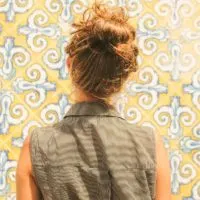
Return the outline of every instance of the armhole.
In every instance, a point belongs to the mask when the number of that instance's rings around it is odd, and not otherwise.
[[[148,139],[148,144],[147,145],[151,144],[149,142],[151,142],[152,146],[151,155],[150,153],[151,157],[153,157],[154,166],[156,166],[157,162],[156,149],[157,138],[156,134],[157,134],[155,129],[151,127],[147,126],[142,126],[142,128],[148,136],[147,137]]]
[[[156,198],[156,187],[157,171],[157,154],[156,150],[157,140],[157,134],[159,134],[155,131],[157,130],[151,127],[144,127],[146,130],[147,131],[150,133],[149,136],[150,134],[150,138],[149,138],[152,142],[153,148],[153,152],[152,150],[153,155],[151,156],[153,156],[154,166],[154,173],[153,173],[154,175],[153,182],[151,183],[153,187],[153,192],[152,196],[153,194],[152,198],[154,198],[151,200],[155,200]]]
[[[156,192],[157,182],[156,184],[157,176],[157,149],[158,135],[158,131],[157,133],[156,129],[151,128],[152,130],[152,138],[154,145],[154,155],[155,169],[155,177],[154,181],[155,179],[154,188],[154,198],[153,200],[157,199],[156,198]]]
[[[155,167],[157,164],[157,152],[156,151],[157,139],[158,135],[157,137],[157,133],[155,129],[151,128],[152,138],[152,140],[154,148],[154,157]]]
[[[29,145],[30,151],[31,162],[32,170],[32,174],[37,186],[39,187],[38,181],[37,179],[35,166],[36,162],[35,164],[35,159],[37,155],[37,152],[35,152],[39,149],[37,148],[38,146],[38,136],[36,130],[38,128],[35,128],[30,134],[30,141]]]

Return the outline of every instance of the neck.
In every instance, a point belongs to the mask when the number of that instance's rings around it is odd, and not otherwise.
[[[74,92],[73,90],[72,98],[75,103],[86,101],[90,102],[91,101],[97,101],[101,100],[99,99],[88,94],[87,94],[78,88],[76,87],[74,87]]]

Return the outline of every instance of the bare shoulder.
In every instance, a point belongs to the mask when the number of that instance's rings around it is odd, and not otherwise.
[[[156,130],[154,131],[155,135],[155,139],[156,149],[157,160],[158,162],[160,161],[164,161],[162,162],[157,164],[161,165],[164,162],[164,163],[169,165],[169,162],[168,153],[164,145],[164,143],[162,139],[162,135]]]
[[[17,171],[18,175],[32,175],[32,171],[31,154],[31,150],[30,146],[32,141],[32,135],[38,132],[39,131],[37,131],[39,127],[36,127],[36,128],[32,130],[30,134],[28,134],[24,140],[23,144],[21,148],[20,154],[17,165]]]
[[[30,141],[30,139],[31,135],[27,135],[27,136],[24,141],[23,145],[27,147],[29,147]]]
[[[29,145],[30,147],[30,139],[31,135],[28,135],[25,139],[23,143],[23,145],[21,149],[19,159],[17,164],[16,175],[16,195],[17,199],[23,200],[27,200],[27,199],[31,200],[35,199],[40,199],[39,196],[39,191],[35,182],[32,175],[31,161],[30,152]]]
[[[29,149],[30,141],[30,135],[28,135],[25,139],[23,143],[23,145],[21,149],[19,159],[17,165],[17,174],[20,175],[24,175],[22,176],[29,175],[31,174],[31,168],[30,151],[30,147]]]
[[[171,200],[171,183],[170,179],[171,175],[170,166],[170,162],[167,150],[166,149],[163,142],[162,137],[158,131],[155,131],[156,147],[156,200]]]

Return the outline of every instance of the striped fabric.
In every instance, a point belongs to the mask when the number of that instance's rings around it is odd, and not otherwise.
[[[155,200],[155,169],[156,165],[155,142],[155,137],[153,129],[132,124],[122,118],[115,108],[94,100],[93,102],[79,102],[72,105],[62,120],[52,126],[40,127],[35,128],[31,133],[30,149],[33,172],[37,185],[41,193],[41,199],[48,200]]]

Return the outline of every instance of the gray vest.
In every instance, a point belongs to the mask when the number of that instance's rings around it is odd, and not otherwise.
[[[62,120],[51,126],[41,127],[35,128],[31,133],[30,147],[33,175],[41,195],[41,199],[48,200],[155,200],[156,169],[155,136],[152,128],[136,125],[130,123],[120,116],[114,106],[109,106],[97,100],[96,102],[79,102],[72,105]]]

